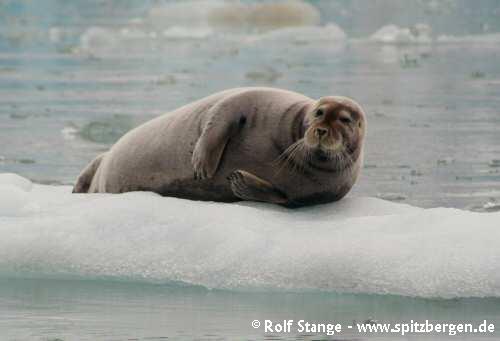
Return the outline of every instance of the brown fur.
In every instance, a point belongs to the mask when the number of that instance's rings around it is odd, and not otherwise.
[[[126,134],[105,154],[86,168],[77,180],[74,191],[81,193],[109,192],[114,193],[143,190],[153,191],[163,195],[200,200],[209,200],[229,202],[243,199],[273,202],[293,207],[332,201],[340,199],[350,190],[358,175],[362,161],[363,142],[366,126],[363,110],[352,100],[342,97],[324,97],[316,101],[298,93],[272,88],[237,88],[218,93],[182,107],[143,124]],[[318,128],[323,129],[325,135],[319,136]]]

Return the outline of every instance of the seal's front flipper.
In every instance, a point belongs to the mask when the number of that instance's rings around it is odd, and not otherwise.
[[[228,177],[233,193],[238,197],[244,200],[248,200],[266,202],[278,204],[284,204],[288,202],[288,200],[285,194],[270,183],[252,174],[242,170],[236,170]]]
[[[220,103],[211,108],[207,121],[202,124],[202,131],[193,151],[192,159],[192,163],[194,170],[195,179],[202,179],[211,178],[216,172],[226,146],[230,138],[234,137],[246,123],[246,116],[239,111],[242,104],[234,103],[230,101]]]
[[[210,178],[212,178],[216,171],[230,135],[223,132],[218,136],[208,137],[206,136],[212,133],[207,133],[198,139],[198,140],[193,151],[192,159],[192,163],[194,170],[194,178],[200,180]]]

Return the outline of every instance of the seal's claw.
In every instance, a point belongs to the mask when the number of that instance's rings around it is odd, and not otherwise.
[[[269,202],[283,204],[288,201],[286,195],[275,187],[270,183],[248,172],[241,170],[236,170],[227,177],[234,195],[243,200],[249,200]]]
[[[237,171],[233,171],[228,177],[227,175],[227,180],[231,182],[235,182],[239,179],[237,178],[241,178],[240,170],[239,172],[239,170],[235,170]],[[239,174],[240,176],[238,176]]]
[[[243,181],[243,177],[240,170],[234,170],[227,178],[230,183],[231,188],[234,194],[239,197],[246,200],[246,196],[244,195],[244,191],[245,185]]]

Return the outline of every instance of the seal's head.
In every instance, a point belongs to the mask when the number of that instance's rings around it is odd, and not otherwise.
[[[362,155],[363,142],[366,129],[366,119],[363,109],[354,101],[346,97],[336,96],[327,96],[318,100],[316,104],[306,115],[304,123],[306,128],[303,139],[304,148],[309,164],[317,168],[328,169],[334,171],[342,170],[348,168],[358,160]]]

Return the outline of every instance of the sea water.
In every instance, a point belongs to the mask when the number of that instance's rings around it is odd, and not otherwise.
[[[16,173],[48,188],[8,175],[0,185],[0,340],[43,340],[208,339],[263,339],[265,333],[250,326],[253,319],[329,321],[339,322],[420,320],[449,321],[490,321],[500,326],[497,223],[500,204],[500,88],[498,3],[481,0],[474,4],[443,1],[410,1],[404,10],[390,1],[370,5],[363,1],[259,2],[192,1],[172,2],[68,2],[48,1],[0,2],[0,171]],[[68,193],[81,168],[134,126],[195,99],[229,87],[257,85],[287,88],[315,98],[331,94],[351,96],[364,106],[369,122],[363,173],[346,203],[293,213],[261,205],[232,205],[200,204],[141,193],[119,196],[74,197]],[[270,333],[268,338],[313,339],[324,336]],[[197,218],[183,213],[195,209],[203,213]],[[365,338],[347,332],[339,338]]]

